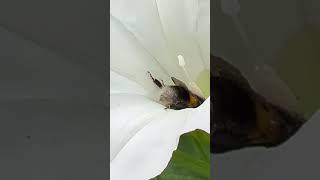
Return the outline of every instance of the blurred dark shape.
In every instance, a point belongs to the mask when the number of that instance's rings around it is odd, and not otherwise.
[[[298,129],[302,126],[304,119],[298,115],[271,103],[266,99],[254,91],[250,86],[248,82],[243,76],[240,71],[223,59],[215,56],[211,56],[211,75],[210,79],[211,89],[211,137],[211,153],[222,153],[238,149],[255,146],[270,147],[278,146],[287,140],[296,133]]]

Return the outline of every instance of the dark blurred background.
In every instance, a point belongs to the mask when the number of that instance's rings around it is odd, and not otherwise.
[[[12,180],[21,179],[35,180],[40,179],[52,180],[61,179],[71,180],[92,179],[108,179],[109,152],[107,111],[108,91],[107,69],[109,64],[108,59],[109,31],[107,14],[109,9],[107,1],[69,0],[42,1],[38,0],[23,1],[11,0],[2,0],[0,4],[0,144],[0,179]]]
[[[317,164],[320,160],[318,153],[320,149],[320,144],[318,140],[319,130],[320,85],[318,81],[320,74],[320,1],[314,0],[285,0],[281,1],[273,0],[264,1],[224,0],[213,0],[211,4],[211,53],[223,57],[242,71],[251,84],[258,92],[263,94],[283,105],[287,103],[284,97],[289,94],[280,94],[281,87],[276,78],[280,79],[286,84],[297,100],[290,110],[303,114],[308,120],[297,134],[284,144],[274,149],[256,148],[250,148],[219,155],[212,155],[212,171],[213,179],[224,180],[238,179],[255,180],[271,179],[276,180],[288,179],[292,180],[305,179],[319,179],[319,174],[317,168]]]

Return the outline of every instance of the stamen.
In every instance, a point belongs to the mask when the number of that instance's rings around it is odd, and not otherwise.
[[[188,80],[188,83],[190,87],[190,90],[194,93],[202,97],[204,97],[204,96],[201,90],[197,85],[191,78],[185,67],[186,63],[183,56],[181,55],[179,55],[177,56],[179,65],[182,69],[185,75]]]
[[[189,82],[193,82],[189,74],[186,70],[185,66],[186,64],[183,56],[181,55],[176,56],[178,57],[179,66],[182,68],[185,74],[185,75],[187,78]]]
[[[184,67],[185,65],[184,57],[181,55],[176,56],[178,57],[179,66]]]

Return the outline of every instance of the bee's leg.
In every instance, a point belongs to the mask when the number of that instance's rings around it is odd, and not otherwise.
[[[164,108],[165,110],[170,109],[171,105],[170,107],[170,103],[168,106]]]
[[[148,72],[149,74],[154,83],[161,89],[163,86],[157,78],[156,80],[148,70]]]
[[[162,80],[161,80],[163,88],[164,87],[165,87],[164,81]]]

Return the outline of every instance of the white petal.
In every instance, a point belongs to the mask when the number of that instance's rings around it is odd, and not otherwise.
[[[152,90],[156,87],[155,86],[150,77],[147,71],[151,72],[155,78],[163,79],[165,81],[169,82],[170,78],[161,67],[158,63],[144,48],[136,39],[123,25],[120,21],[111,16],[110,19],[110,28],[111,46],[110,50],[111,54],[110,59],[110,68],[114,71],[134,81],[147,89]]]
[[[187,123],[185,127],[185,132],[191,131],[194,130],[194,127],[198,127],[198,128],[210,133],[210,97],[208,97],[203,104],[199,107],[194,109],[190,109],[191,112],[189,114]]]
[[[145,88],[144,88],[138,84],[115,72],[111,70],[110,73],[110,84],[112,84],[112,86],[110,88],[110,94],[134,94],[147,95],[148,93]]]
[[[185,78],[181,70],[178,65],[178,60],[177,62],[176,56],[171,56],[169,53],[168,45],[159,16],[156,2],[153,0],[111,0],[111,6],[110,11],[112,16],[118,20],[123,26],[135,39],[139,44],[147,53],[153,57],[148,60],[155,60],[160,64],[156,65],[164,68],[168,76],[173,76],[182,80]]]
[[[320,160],[319,156],[320,146],[320,141],[318,141],[320,121],[320,110],[302,127],[302,129],[286,143],[276,148],[270,149],[258,148],[254,148],[232,152],[224,155],[213,156],[213,161],[214,165],[212,168],[215,179],[235,179],[241,176],[241,179],[252,180],[288,179],[295,180],[305,179],[307,177],[318,177],[319,169],[317,165]]]
[[[111,95],[111,164],[111,180],[118,180],[127,179],[134,180],[149,179],[161,173],[167,165],[171,157],[172,153],[177,147],[180,135],[186,132],[196,129],[205,129],[208,133],[210,128],[209,107],[208,99],[203,105],[196,109],[186,109],[178,111],[172,110],[164,110],[164,107],[153,101],[145,97],[137,95],[119,94]]]
[[[210,67],[210,20],[210,1],[208,0],[199,0],[199,6],[197,24],[195,31],[196,33],[196,38],[201,50],[203,60],[206,67],[208,70]]]
[[[110,157],[112,161],[120,151],[135,133],[145,126],[152,118],[156,114],[163,112],[163,106],[145,97],[140,95],[128,94],[111,94],[110,99],[110,110],[111,118],[110,128],[111,152]]]
[[[197,77],[198,73],[205,68],[210,66],[205,62],[209,62],[209,49],[210,34],[209,30],[210,22],[209,14],[210,10],[210,1],[208,0],[200,1],[202,0],[175,1],[167,0],[156,0],[157,2],[160,16],[170,51],[173,56],[183,55],[187,63],[187,69],[193,78]],[[201,49],[203,46],[204,50]]]

